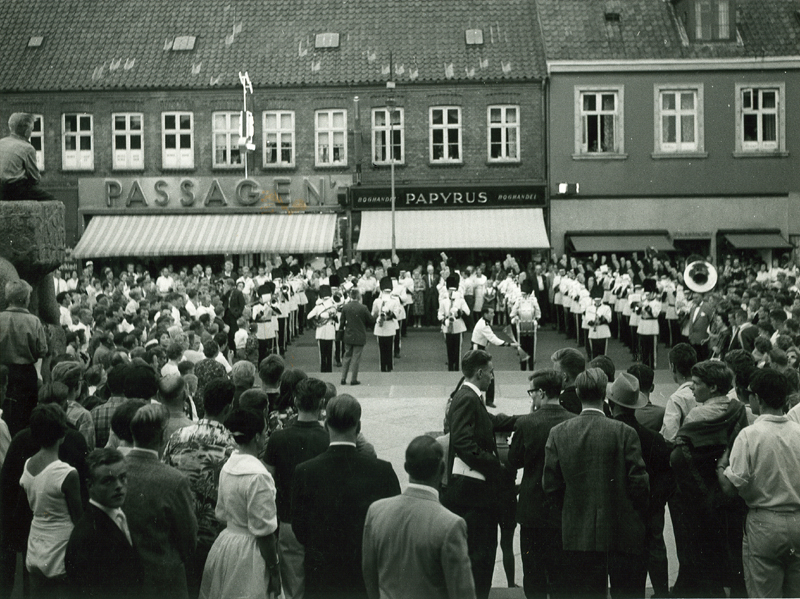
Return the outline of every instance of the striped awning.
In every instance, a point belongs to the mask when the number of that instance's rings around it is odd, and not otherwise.
[[[332,251],[336,224],[336,214],[216,214],[166,215],[150,214],[146,215],[99,215],[92,218],[72,254],[76,258],[105,257],[230,254],[269,253],[311,253]]]
[[[541,208],[506,208],[486,209],[442,210],[400,210],[395,212],[396,250],[433,249],[508,249],[513,248],[536,249],[546,249],[550,247]],[[391,211],[364,211],[361,215],[360,235],[357,246],[357,250],[391,250]]]

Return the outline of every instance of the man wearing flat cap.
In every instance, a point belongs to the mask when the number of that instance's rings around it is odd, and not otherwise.
[[[11,115],[8,122],[10,135],[0,140],[0,200],[8,201],[17,200],[56,201],[55,197],[38,187],[41,177],[36,162],[36,155],[34,147],[29,143],[34,123],[34,118],[32,114],[18,112]]]

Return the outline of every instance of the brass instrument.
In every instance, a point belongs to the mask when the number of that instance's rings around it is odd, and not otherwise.
[[[687,265],[683,274],[685,286],[692,291],[698,293],[705,293],[710,291],[715,287],[718,277],[717,271],[713,265],[703,260],[695,260]]]
[[[334,303],[326,307],[317,317],[317,322],[316,326],[319,327],[327,325],[328,323],[332,321],[335,323],[338,319],[337,311],[338,311],[337,305]],[[330,298],[325,298],[323,301],[323,305],[329,301],[334,301]]]

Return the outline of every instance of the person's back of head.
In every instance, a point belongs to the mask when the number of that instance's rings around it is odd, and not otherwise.
[[[49,448],[66,435],[67,427],[67,420],[65,412],[58,404],[52,403],[39,405],[33,409],[30,418],[30,428],[32,440],[41,448]]]
[[[586,362],[582,353],[574,348],[564,348],[557,350],[550,358],[554,365],[558,365],[560,371],[566,375],[568,383],[575,381],[576,377],[586,369]]]
[[[547,399],[557,399],[560,395],[562,388],[562,378],[560,373],[554,369],[539,369],[531,374],[529,378],[534,389],[541,389]]]
[[[158,385],[155,372],[151,366],[137,358],[127,367],[125,374],[124,387],[123,391],[126,398],[131,399],[135,398],[147,400],[155,396],[158,391]]]
[[[178,369],[181,376],[185,376],[188,374],[194,374],[195,364],[188,360],[183,360],[178,363]]]
[[[413,439],[406,449],[404,467],[409,476],[409,482],[427,484],[438,488],[444,469],[444,451],[442,446],[432,437],[428,435],[422,435]]]
[[[10,115],[8,122],[8,126],[10,131],[18,136],[25,137],[28,135],[28,130],[32,128],[34,123],[34,119],[33,114],[21,112],[15,112]]]
[[[673,371],[686,380],[691,378],[691,369],[697,362],[697,354],[695,349],[687,343],[677,343],[669,352],[669,362]]]
[[[241,446],[249,443],[258,435],[264,433],[266,422],[262,412],[238,408],[231,412],[224,422],[225,426],[231,433],[236,443]]]
[[[769,369],[761,369],[753,374],[749,386],[753,393],[757,395],[759,400],[768,407],[774,409],[785,409],[787,396],[789,393],[789,386],[785,376],[775,370]]]
[[[359,402],[352,396],[348,394],[341,394],[331,399],[326,406],[327,415],[326,420],[326,426],[332,434],[345,435],[355,437],[360,429],[360,423],[362,410]]]
[[[652,392],[654,385],[654,373],[653,369],[646,365],[641,363],[635,363],[628,368],[627,373],[631,374],[638,380],[640,392],[649,396],[650,392]]]
[[[615,379],[616,371],[613,360],[608,355],[601,355],[594,358],[588,365],[590,367],[600,368],[606,375],[609,381],[613,381]]]
[[[185,400],[185,380],[178,374],[171,374],[161,378],[158,383],[158,398],[163,404],[171,408],[182,408]]]
[[[112,415],[110,421],[110,426],[111,430],[118,439],[128,446],[133,446],[133,439],[130,427],[130,424],[134,414],[147,403],[140,399],[129,399],[117,406]]]
[[[255,382],[256,370],[255,366],[249,360],[240,360],[233,365],[231,373],[231,376],[233,383],[237,388],[248,389],[252,388]]]
[[[176,361],[180,359],[183,354],[184,350],[181,344],[176,342],[172,342],[167,349],[166,354],[167,359],[172,361]]]
[[[29,304],[32,288],[27,282],[21,279],[8,281],[5,286],[5,299],[9,306],[16,307],[27,308]]]
[[[769,315],[770,320],[775,322],[779,326],[783,324],[787,320],[787,316],[785,311],[781,308],[778,308],[770,310]]]
[[[285,363],[282,357],[278,354],[271,354],[260,362],[258,374],[263,384],[266,388],[278,388],[283,373],[285,369]]]
[[[261,389],[254,388],[243,392],[239,398],[238,407],[245,409],[263,412],[269,409],[269,396]]]
[[[223,332],[219,332],[214,335],[214,340],[217,344],[221,351],[226,351],[228,347],[228,337],[227,333]]]
[[[316,378],[307,378],[298,384],[295,394],[295,405],[300,412],[313,413],[318,412],[325,398],[327,389],[326,383]]]
[[[298,384],[307,378],[306,372],[298,368],[287,368],[284,372],[281,378],[279,395],[277,407],[278,410],[285,410],[293,407],[295,394]]]
[[[148,403],[136,411],[131,419],[130,426],[131,433],[135,447],[140,447],[159,451],[166,440],[164,437],[169,417],[169,413],[163,405],[159,404]]]
[[[71,393],[75,393],[81,389],[83,378],[83,367],[79,362],[71,361],[64,361],[56,365],[51,372],[51,378],[53,382],[60,382],[66,385]]]
[[[590,368],[577,375],[575,380],[576,392],[582,403],[594,403],[601,402],[605,399],[606,395],[608,380],[604,372],[598,368]]]
[[[208,359],[212,359],[216,357],[219,352],[219,346],[214,339],[208,339],[203,345],[203,350],[204,356]]]
[[[206,414],[211,417],[218,419],[222,416],[226,408],[232,405],[235,392],[235,387],[233,382],[226,378],[220,378],[218,379],[213,379],[205,385],[203,396],[203,404]]]
[[[70,392],[68,387],[63,382],[51,382],[42,384],[39,388],[37,395],[38,405],[56,404],[62,407],[62,409],[66,409],[68,399]]]

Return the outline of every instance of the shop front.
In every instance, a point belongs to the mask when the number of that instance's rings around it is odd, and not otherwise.
[[[547,203],[545,186],[537,184],[493,186],[440,184],[427,186],[398,186],[395,190],[395,210],[393,218],[391,208],[391,192],[390,188],[358,186],[351,188],[350,195],[353,214],[353,250],[364,254],[390,251],[392,246],[392,225],[394,220],[395,246],[398,252],[436,256],[443,251],[458,257],[460,261],[476,262],[504,258],[506,253],[519,255],[527,261],[533,251],[549,251],[550,245],[547,229]]]
[[[72,254],[79,259],[161,259],[196,256],[233,258],[240,264],[255,265],[272,255],[316,256],[329,253],[340,243],[337,224],[348,185],[352,182],[351,176],[287,177],[240,177],[232,176],[206,177],[177,176],[173,177],[140,177],[88,178],[79,180],[79,212],[82,235]]]

